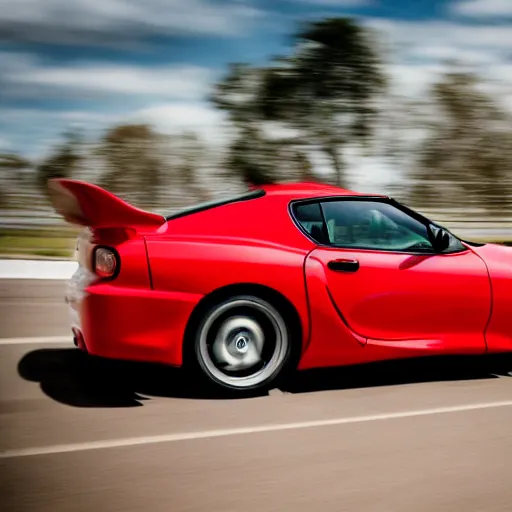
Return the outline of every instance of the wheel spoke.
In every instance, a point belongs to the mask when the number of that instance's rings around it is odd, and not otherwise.
[[[239,316],[228,318],[220,327],[212,347],[213,355],[216,363],[221,364],[224,370],[233,371],[239,371],[247,369],[259,363],[261,356],[265,340],[264,332],[256,321],[246,317]]]

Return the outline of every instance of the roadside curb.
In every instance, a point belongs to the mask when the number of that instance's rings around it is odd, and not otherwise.
[[[77,268],[78,262],[71,260],[46,260],[24,259],[0,259],[0,279],[13,279],[58,280],[69,280]]]
[[[65,257],[36,255],[32,254],[0,254],[0,261],[5,260],[22,260],[27,261],[25,260],[44,261],[74,261],[72,257],[67,258]]]
[[[69,334],[68,336],[49,336],[45,337],[5,338],[0,338],[0,346],[15,345],[35,345],[39,344],[50,345],[61,345],[61,344],[73,346],[73,342],[72,338]]]

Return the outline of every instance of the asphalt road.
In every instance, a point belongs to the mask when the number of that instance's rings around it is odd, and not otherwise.
[[[512,381],[507,372],[512,366],[505,357],[497,360],[445,359],[413,363],[392,363],[340,370],[306,372],[295,377],[284,389],[272,391],[269,395],[237,400],[212,395],[194,385],[180,371],[154,366],[88,360],[61,337],[68,335],[66,310],[62,300],[62,282],[4,281],[0,283],[0,399],[0,511],[82,511],[209,512],[296,511],[405,512],[510,511],[512,507],[512,430]],[[33,336],[56,339],[14,340]]]

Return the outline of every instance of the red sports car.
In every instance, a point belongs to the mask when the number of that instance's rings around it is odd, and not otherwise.
[[[217,386],[241,391],[267,387],[290,369],[347,365],[387,359],[446,354],[479,354],[512,351],[512,249],[499,245],[469,243],[387,196],[364,195],[330,186],[310,183],[263,186],[225,201],[208,203],[167,216],[138,209],[102,188],[77,180],[57,179],[48,183],[54,207],[67,221],[87,227],[77,241],[78,270],[70,281],[67,299],[70,306],[75,343],[83,350],[100,357],[158,362],[176,366],[188,366]]]

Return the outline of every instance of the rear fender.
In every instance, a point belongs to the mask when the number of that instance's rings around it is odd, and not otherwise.
[[[147,241],[149,259],[154,287],[156,291],[186,293],[203,296],[207,296],[218,290],[246,283],[263,286],[279,293],[294,307],[300,319],[302,335],[302,348],[306,347],[309,336],[309,318],[304,277],[303,264],[307,251],[256,240],[216,237],[203,237],[186,237],[166,235],[167,236],[148,236]]]
[[[78,237],[76,249],[76,257],[81,267],[87,268],[90,272],[94,272],[94,266],[95,250],[100,247],[106,247],[114,251],[118,259],[118,269],[114,277],[103,279],[97,278],[92,285],[108,282],[113,285],[120,287],[143,288],[148,290],[152,287],[150,270],[148,262],[145,237],[131,229],[111,228],[92,229],[88,228]]]
[[[166,223],[166,219],[160,215],[137,208],[99,186],[78,180],[66,179],[50,179],[48,183],[49,197],[54,208],[69,223],[87,227],[77,241],[77,258],[81,266],[93,271],[94,254],[98,247],[105,246],[114,249],[118,257],[119,269],[113,280],[117,286],[125,286],[151,288],[151,278],[144,235],[155,232]]]

